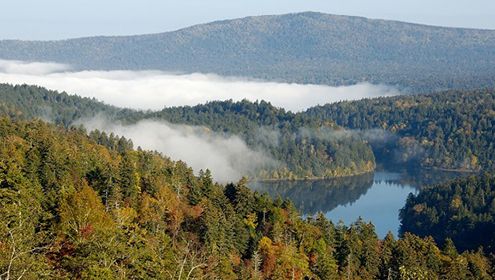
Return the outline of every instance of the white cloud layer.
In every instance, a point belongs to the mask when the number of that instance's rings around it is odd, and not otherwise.
[[[12,60],[0,60],[0,73],[16,74],[29,75],[44,75],[56,72],[69,71],[70,67],[66,65],[57,63],[35,62],[27,62]]]
[[[185,162],[196,171],[210,169],[215,180],[224,183],[238,180],[245,175],[251,174],[263,166],[268,167],[275,166],[276,162],[261,152],[250,149],[239,137],[233,136],[228,137],[219,135],[203,127],[176,125],[148,120],[131,125],[123,125],[110,122],[104,118],[97,117],[90,120],[82,120],[78,122],[90,130],[96,129],[131,138],[135,146],[140,146],[144,149],[158,151],[174,160],[181,160]]]
[[[33,84],[86,97],[94,97],[108,104],[126,108],[158,110],[167,107],[186,105],[194,105],[215,100],[237,100],[247,99],[251,101],[266,100],[277,106],[293,111],[300,111],[313,106],[344,100],[354,100],[382,96],[390,96],[400,94],[395,88],[391,87],[364,83],[351,86],[333,87],[321,85],[306,85],[257,81],[233,78],[226,78],[211,74],[193,74],[175,75],[157,71],[91,71],[69,72],[70,66],[54,63],[31,63],[0,60],[0,82],[15,84]]]
[[[0,83],[21,84],[31,84],[86,97],[93,97],[108,104],[126,108],[159,110],[165,107],[199,104],[214,100],[266,100],[277,106],[293,111],[300,111],[316,105],[345,100],[353,100],[372,97],[398,95],[398,91],[390,87],[373,85],[365,83],[352,86],[336,87],[268,82],[231,78],[226,78],[211,74],[197,74],[175,75],[157,71],[89,71],[71,72],[69,66],[55,63],[25,62],[0,60]],[[171,124],[154,121],[142,121],[133,125],[126,125],[111,123],[103,118],[96,118],[79,122],[90,130],[97,129],[131,138],[135,145],[150,150],[156,150],[176,160],[183,160],[197,172],[201,169],[210,169],[215,180],[222,182],[235,181],[263,166],[267,167],[276,166],[277,162],[269,158],[265,153],[251,149],[237,136],[225,136],[213,133],[206,128]],[[258,141],[270,141],[276,143],[278,136],[276,132],[260,129]]]

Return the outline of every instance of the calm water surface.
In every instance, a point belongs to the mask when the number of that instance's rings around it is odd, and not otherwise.
[[[306,216],[312,215],[323,211],[324,215],[335,223],[341,220],[346,224],[354,222],[360,217],[366,221],[370,221],[375,225],[377,233],[380,237],[384,237],[389,230],[397,236],[400,224],[399,219],[399,210],[404,206],[407,196],[411,193],[416,194],[422,186],[439,183],[461,176],[465,176],[467,174],[449,172],[429,171],[423,170],[419,171],[408,171],[394,172],[384,171],[358,176],[327,180],[297,181],[253,182],[251,188],[260,192],[265,192],[274,198],[280,197],[292,200],[297,208]]]

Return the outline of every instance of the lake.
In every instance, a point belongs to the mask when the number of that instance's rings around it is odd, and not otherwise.
[[[283,181],[255,182],[250,183],[251,189],[261,192],[267,193],[274,198],[280,197],[284,199],[290,199],[304,216],[310,216],[320,212],[324,213],[326,217],[336,223],[341,220],[348,225],[355,221],[360,217],[366,221],[370,221],[375,225],[377,234],[383,238],[389,230],[397,237],[400,224],[399,219],[399,211],[405,204],[407,197],[410,193],[416,194],[422,186],[440,183],[456,177],[468,175],[465,173],[445,172],[428,170],[402,171],[391,172],[386,170],[363,175],[325,180]]]

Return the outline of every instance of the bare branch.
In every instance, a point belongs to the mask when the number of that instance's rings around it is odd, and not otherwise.
[[[203,263],[192,267],[189,272],[186,278],[186,280],[187,280],[191,277],[190,276],[194,270],[200,267],[206,267],[207,265]]]

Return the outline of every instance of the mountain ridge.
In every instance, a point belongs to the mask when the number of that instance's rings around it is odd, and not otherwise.
[[[6,40],[0,41],[0,59],[36,61],[50,61],[69,64],[77,70],[158,70],[183,73],[201,72],[287,82],[322,84],[338,86],[366,82],[388,84],[423,92],[454,88],[495,87],[495,30],[440,27],[394,21],[306,12],[292,14],[248,17],[196,25],[175,31],[143,35],[86,37],[57,41],[24,41]]]
[[[204,25],[208,25],[232,22],[238,20],[247,20],[255,18],[303,15],[315,15],[356,19],[380,22],[391,22],[400,24],[415,25],[419,27],[431,28],[454,29],[481,31],[495,31],[495,29],[485,28],[480,28],[456,26],[449,26],[429,24],[423,23],[389,19],[365,17],[366,16],[360,16],[340,14],[335,14],[312,11],[304,11],[302,12],[296,12],[281,14],[269,14],[253,16],[247,16],[235,18],[229,18],[194,24],[187,26],[166,31],[144,33],[140,33],[120,35],[99,35],[79,36],[60,39],[35,40],[23,39],[0,39],[0,41],[33,42],[57,42],[83,39],[98,38],[125,38],[158,35],[168,33],[177,32]]]

